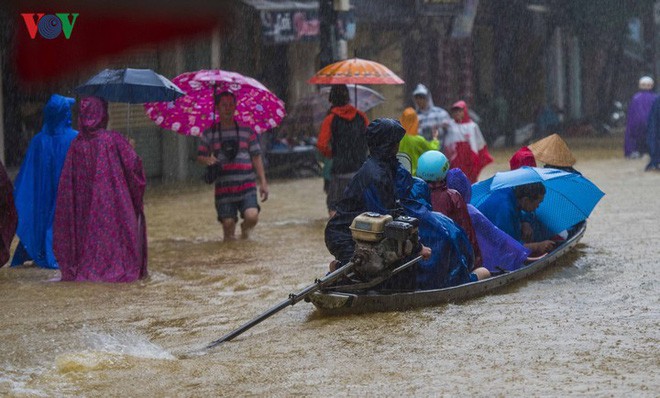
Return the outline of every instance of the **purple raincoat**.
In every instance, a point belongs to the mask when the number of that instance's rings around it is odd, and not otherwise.
[[[147,275],[147,257],[146,228],[143,207],[143,198],[146,182],[141,160],[126,139],[118,132],[105,130],[108,118],[107,103],[98,97],[82,98],[80,105],[79,128],[80,133],[71,144],[61,175],[56,207],[54,227],[54,250],[61,269],[61,281],[130,282]]]
[[[471,218],[477,237],[483,260],[483,266],[492,272],[498,272],[502,270],[512,271],[521,267],[526,259],[530,255],[530,250],[526,248],[520,243],[497,227],[476,208],[472,204],[467,204],[468,212]],[[462,196],[466,203],[469,203],[471,199],[471,186],[467,177],[460,169],[454,168],[449,171],[446,178],[448,188],[457,190]]]
[[[17,227],[18,217],[14,204],[13,187],[12,183],[1,161],[0,164],[0,268],[8,261],[10,254],[10,247]]]
[[[646,147],[646,134],[648,118],[654,101],[657,95],[647,89],[636,93],[632,98],[627,111],[627,122],[624,140],[624,154],[627,158],[634,152],[641,154],[647,152]]]

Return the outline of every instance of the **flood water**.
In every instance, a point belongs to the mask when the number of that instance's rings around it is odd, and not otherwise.
[[[187,355],[244,323],[325,274],[330,257],[322,241],[326,212],[321,178],[270,181],[271,197],[263,206],[260,223],[248,241],[220,243],[221,229],[215,218],[211,187],[199,185],[149,187],[146,199],[149,245],[149,279],[131,284],[53,283],[59,272],[27,266],[0,269],[0,395],[20,397],[87,396],[411,396],[655,396],[660,394],[660,299],[657,267],[660,259],[660,173],[643,173],[645,160],[623,160],[618,140],[612,148],[594,141],[569,142],[578,161],[575,167],[607,193],[589,219],[588,229],[580,244],[551,268],[488,296],[461,303],[401,312],[331,317],[322,317],[305,301],[290,307],[235,339],[199,356]],[[507,167],[512,150],[493,151],[497,161],[481,174],[482,180]]]

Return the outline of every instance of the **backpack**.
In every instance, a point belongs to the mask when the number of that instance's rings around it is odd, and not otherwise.
[[[365,121],[362,115],[356,112],[356,116],[351,120],[347,120],[335,115],[332,121],[331,127],[332,137],[331,141],[333,158],[331,173],[338,174],[355,173],[362,165],[367,157],[368,149],[365,131],[366,131]]]

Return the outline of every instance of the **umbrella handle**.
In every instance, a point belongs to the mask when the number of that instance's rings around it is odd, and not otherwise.
[[[212,128],[214,133],[218,132],[217,131],[216,118],[216,107],[217,87],[217,83],[213,83],[213,95],[212,116]]]

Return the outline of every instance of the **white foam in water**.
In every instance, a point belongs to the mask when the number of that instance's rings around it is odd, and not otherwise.
[[[45,392],[26,387],[28,383],[36,375],[42,374],[45,370],[41,369],[16,369],[10,364],[5,363],[0,369],[0,388],[4,385],[9,387],[9,390],[17,395],[44,397],[50,396]]]
[[[173,360],[176,358],[166,350],[153,343],[145,336],[135,332],[117,331],[110,333],[87,330],[83,330],[88,345],[91,350],[119,354],[132,356],[142,358],[147,358]]]

